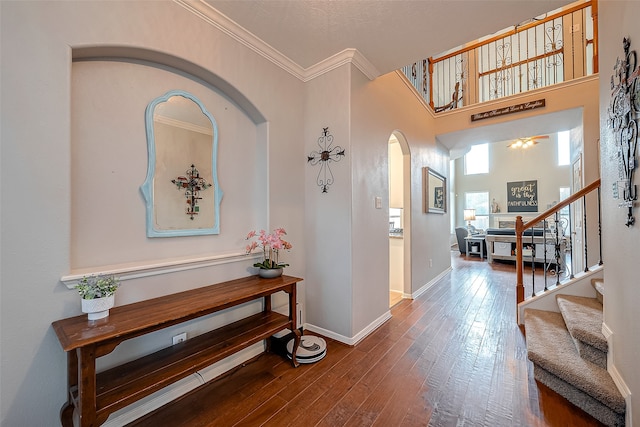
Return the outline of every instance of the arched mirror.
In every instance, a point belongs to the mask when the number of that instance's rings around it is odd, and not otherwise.
[[[219,210],[222,193],[217,182],[217,126],[214,119],[197,97],[187,92],[175,90],[153,100],[147,107],[145,115],[148,152],[148,167],[146,179],[141,188],[146,203],[147,229],[147,237],[166,237],[209,234],[219,234],[220,230],[219,218]]]

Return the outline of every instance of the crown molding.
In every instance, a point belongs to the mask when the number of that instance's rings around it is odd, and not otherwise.
[[[371,62],[366,59],[358,50],[351,48],[342,51],[306,69],[303,81],[309,81],[319,76],[343,65],[351,63],[363,73],[368,78],[372,80],[380,75],[379,71],[375,68]]]
[[[351,63],[368,78],[372,80],[381,74],[366,57],[355,49],[346,49],[306,69],[297,64],[273,47],[242,27],[234,21],[202,0],[174,0],[174,2],[253,51],[302,81],[307,82],[334,69],[346,64]]]
[[[190,1],[188,0],[175,0],[173,1],[237,41],[270,61],[296,77],[302,80],[304,76],[304,69],[292,61],[277,50],[254,35],[220,12],[201,0]]]

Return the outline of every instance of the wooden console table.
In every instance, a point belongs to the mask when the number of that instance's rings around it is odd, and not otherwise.
[[[64,427],[73,427],[74,407],[79,415],[80,426],[97,426],[105,422],[110,414],[208,366],[287,328],[296,333],[292,359],[293,367],[298,366],[295,356],[300,340],[300,333],[296,326],[296,284],[303,279],[287,276],[267,279],[252,276],[113,308],[107,318],[90,321],[83,315],[57,321],[52,324],[63,349],[67,352],[68,400],[61,410],[61,422]],[[259,313],[102,372],[96,374],[96,359],[110,353],[123,341],[248,302],[264,297],[264,310]],[[289,295],[289,317],[271,311],[271,295],[282,290]]]

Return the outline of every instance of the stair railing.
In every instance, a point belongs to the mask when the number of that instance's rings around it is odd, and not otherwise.
[[[587,207],[586,196],[592,192],[597,190],[597,211],[599,254],[599,264],[602,265],[602,245],[600,209],[600,178],[524,224],[521,216],[517,216],[515,225],[516,241],[516,289],[517,305],[525,300],[524,275],[524,258],[530,258],[532,267],[532,296],[536,295],[535,278],[535,265],[542,257],[536,257],[536,242],[542,242],[544,254],[543,262],[545,286],[544,291],[548,291],[547,282],[547,272],[552,264],[555,268],[554,273],[556,277],[556,285],[560,284],[560,274],[562,269],[570,270],[570,277],[573,277],[573,244],[572,240],[573,230],[570,223],[566,226],[562,224],[560,217],[561,209],[569,207],[569,222],[571,217],[571,207],[573,203],[581,200],[583,215],[583,240],[585,271],[588,271],[587,222]],[[547,259],[547,242],[552,242],[554,246],[553,258]],[[531,235],[531,247],[525,257],[523,248]],[[568,248],[571,265],[566,264],[565,248]],[[534,227],[542,228],[541,237],[534,232]],[[525,236],[526,230],[532,230]],[[555,226],[550,228],[550,223]]]

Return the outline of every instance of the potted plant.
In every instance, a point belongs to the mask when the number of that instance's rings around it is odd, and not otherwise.
[[[109,310],[114,304],[114,295],[120,284],[119,280],[113,276],[107,276],[101,275],[93,276],[85,276],[77,283],[76,288],[81,298],[82,312],[87,313],[89,320],[96,320],[109,316]]]
[[[289,265],[289,264],[279,262],[279,250],[288,250],[292,248],[291,244],[283,239],[282,236],[287,234],[284,228],[278,228],[268,235],[265,230],[261,230],[259,234],[254,231],[249,232],[245,240],[250,240],[257,237],[257,241],[255,240],[246,246],[246,254],[250,254],[256,249],[260,247],[263,252],[263,261],[255,263],[253,266],[259,268],[258,273],[261,277],[268,278],[281,276],[283,272],[283,268]]]

